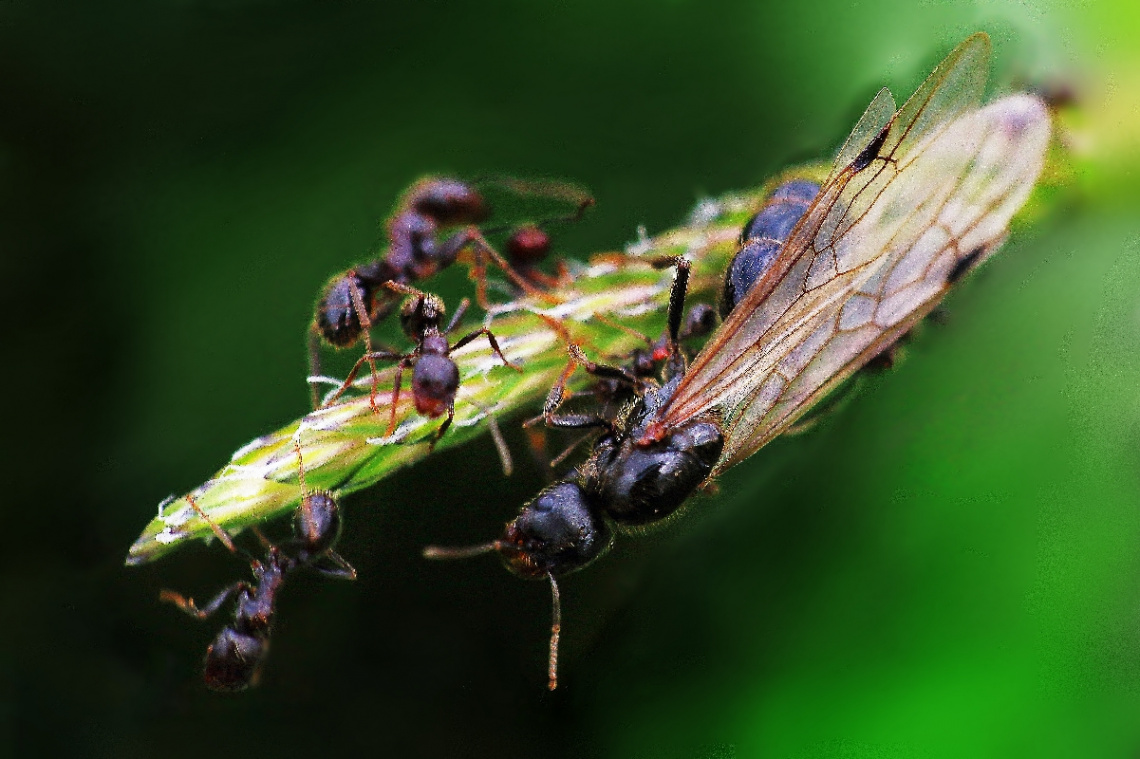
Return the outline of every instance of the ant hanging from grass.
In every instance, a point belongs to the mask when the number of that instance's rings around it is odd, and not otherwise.
[[[332,278],[323,289],[310,330],[309,351],[310,375],[320,375],[320,345],[321,339],[337,348],[347,348],[364,339],[366,355],[375,353],[370,336],[371,327],[390,313],[396,301],[384,286],[388,283],[411,285],[455,263],[465,250],[472,253],[472,277],[476,283],[476,299],[481,308],[487,308],[485,271],[488,260],[496,264],[520,291],[533,295],[542,295],[540,288],[557,282],[538,271],[535,265],[549,254],[550,240],[539,224],[519,228],[507,243],[510,261],[503,258],[488,242],[478,224],[490,217],[490,208],[480,193],[467,183],[451,178],[428,178],[415,183],[407,192],[387,225],[389,248],[384,257],[350,269]],[[503,179],[495,182],[518,195],[533,195],[575,204],[577,210],[559,221],[577,221],[594,201],[581,190],[565,184]],[[460,229],[441,241],[438,236],[443,229],[463,225]],[[319,407],[315,385],[311,390],[312,406]],[[375,364],[370,360],[370,367],[375,381]],[[503,230],[485,230],[487,234]]]
[[[353,580],[357,571],[333,549],[342,529],[339,505],[333,494],[322,491],[307,492],[299,442],[294,441],[298,462],[298,476],[303,498],[293,517],[293,537],[283,548],[269,542],[260,532],[256,533],[266,550],[264,559],[257,559],[235,545],[231,537],[201,509],[191,494],[184,497],[228,550],[248,556],[254,578],[253,582],[239,581],[225,588],[201,608],[190,598],[169,590],[161,591],[160,600],[173,604],[187,614],[201,620],[209,618],[235,593],[237,598],[233,621],[219,632],[207,649],[204,670],[206,686],[215,691],[240,691],[257,684],[268,650],[277,597],[288,574],[297,569],[307,567],[329,577]]]
[[[521,372],[521,367],[509,361],[502,352],[493,333],[485,327],[472,331],[451,345],[447,337],[461,320],[469,305],[468,298],[462,301],[445,329],[439,328],[446,312],[442,298],[401,283],[387,282],[385,286],[395,292],[409,296],[401,309],[400,320],[403,331],[417,346],[409,353],[381,351],[367,353],[357,361],[342,384],[324,405],[331,404],[350,387],[363,364],[378,361],[398,361],[386,436],[392,435],[396,426],[396,412],[402,387],[403,371],[412,368],[412,393],[416,411],[431,418],[448,415],[429,445],[431,451],[453,422],[455,397],[460,383],[459,369],[449,354],[481,336],[486,336],[492,350],[506,366]],[[377,408],[374,383],[371,399],[373,409]]]

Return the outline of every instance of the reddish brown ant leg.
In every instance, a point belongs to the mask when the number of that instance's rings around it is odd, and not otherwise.
[[[492,332],[488,328],[483,327],[466,335],[451,346],[450,350],[455,350],[460,348],[469,343],[481,335],[486,336],[494,353],[503,361],[504,365],[511,368],[520,373],[523,371],[522,367],[508,360],[502,352]]]
[[[335,403],[340,396],[350,388],[361,368],[365,363],[369,363],[379,360],[404,360],[414,354],[403,354],[381,351],[366,354],[357,360],[344,381],[320,408],[325,408]],[[373,395],[370,399],[373,413],[381,413]],[[374,386],[373,392],[377,391]]]
[[[571,344],[569,348],[572,358],[549,393],[544,404],[542,417],[549,427],[570,428],[599,427],[611,430],[613,426],[611,422],[597,415],[579,414],[560,415],[556,416],[554,412],[558,409],[567,397],[566,386],[568,380],[580,363],[581,352],[577,345]]]
[[[489,413],[487,417],[488,426],[494,445],[499,456],[503,471],[505,476],[509,477],[513,472],[513,462],[510,450],[494,415]]]
[[[409,356],[401,360],[397,366],[394,381],[394,388],[390,408],[390,414],[389,423],[385,433],[385,437],[390,437],[394,433],[396,426],[396,412],[402,387],[402,377],[404,370],[410,366]]]
[[[449,405],[446,419],[440,426],[431,442],[430,441],[428,450],[429,454],[434,451],[435,447],[451,425],[454,418],[454,403]]]
[[[451,333],[455,328],[465,314],[470,305],[470,300],[467,298],[463,298],[460,303],[447,326],[443,331],[444,335]]]
[[[473,277],[476,282],[477,301],[482,309],[487,309],[490,305],[486,298],[486,264],[482,257],[485,256],[495,263],[513,283],[525,293],[552,303],[558,303],[559,299],[534,286],[494,249],[477,228],[471,227],[458,234],[463,235],[458,245],[459,249],[470,246],[473,250]]]
[[[405,295],[419,297],[427,297],[427,293],[415,287],[399,282],[389,280],[384,282],[383,285],[394,292]]]
[[[160,591],[159,601],[173,604],[185,613],[200,620],[205,620],[211,616],[236,592],[249,589],[249,584],[243,581],[238,581],[222,590],[203,607],[199,608],[192,598],[186,597],[174,591],[164,589]]]
[[[350,278],[350,295],[358,318],[361,324],[361,334],[365,347],[365,357],[374,353],[370,332],[373,325],[363,300],[363,296],[353,278]],[[376,398],[378,387],[378,375],[374,359],[368,359],[371,375],[372,383],[370,395],[370,406],[375,413],[379,413]]]
[[[647,345],[652,346],[654,342],[647,335],[637,330],[622,324],[600,313],[596,313],[590,318],[610,327],[626,333],[635,338],[646,343]]]

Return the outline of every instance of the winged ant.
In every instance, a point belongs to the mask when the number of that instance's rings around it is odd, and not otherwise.
[[[575,355],[575,362],[595,377],[629,383],[637,397],[613,418],[595,414],[555,414],[565,394],[566,373],[551,390],[543,413],[549,426],[564,428],[599,428],[604,430],[585,462],[531,499],[493,542],[468,548],[428,547],[423,554],[432,559],[463,558],[497,552],[510,572],[527,579],[545,579],[550,581],[554,606],[548,669],[549,689],[557,687],[557,655],[560,632],[560,601],[557,578],[587,565],[612,545],[614,528],[638,527],[670,517],[709,475],[720,454],[724,439],[717,419],[711,415],[678,425],[658,440],[642,446],[648,420],[676,388],[687,364],[680,346],[681,322],[690,266],[686,259],[674,259],[677,270],[670,296],[665,384],[659,388],[622,367],[597,364]]]
[[[282,546],[273,544],[256,532],[265,549],[265,557],[259,560],[236,546],[231,537],[204,512],[192,495],[184,496],[192,508],[211,528],[221,543],[232,553],[242,553],[248,557],[254,581],[238,581],[222,590],[200,608],[193,599],[170,590],[162,590],[160,600],[173,604],[187,614],[200,620],[211,618],[233,595],[238,596],[233,620],[218,633],[207,649],[204,668],[206,686],[215,691],[240,691],[257,684],[268,651],[278,595],[288,575],[298,569],[309,568],[324,575],[340,579],[356,579],[356,571],[334,548],[342,528],[339,503],[331,493],[324,491],[307,491],[300,446],[295,440],[302,500],[293,516],[293,538]]]

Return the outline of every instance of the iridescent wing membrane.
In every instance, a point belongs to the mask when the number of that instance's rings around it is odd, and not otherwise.
[[[697,356],[673,397],[659,412],[656,422],[669,427],[700,415],[714,414],[722,420],[726,443],[718,472],[749,456],[789,426],[815,402],[901,336],[939,302],[964,264],[974,265],[997,250],[1012,214],[1024,203],[1042,169],[1050,132],[1049,112],[1039,100],[1025,95],[1011,96],[980,109],[990,50],[988,37],[980,32],[957,46],[897,113],[886,89],[876,96],[840,151],[834,168],[814,203],[791,234],[772,268],[761,278]]]

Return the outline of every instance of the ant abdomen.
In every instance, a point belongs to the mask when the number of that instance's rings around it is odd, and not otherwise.
[[[460,383],[460,376],[458,368],[454,361],[446,355],[425,352],[415,363],[411,384],[415,407],[418,413],[433,418],[446,414],[453,403]]]
[[[221,630],[207,649],[204,671],[204,679],[207,687],[214,691],[237,692],[256,685],[260,675],[261,666],[267,653],[269,639],[265,637],[258,637],[240,632],[231,627],[226,627]]]
[[[480,193],[468,184],[459,180],[444,178],[430,178],[418,182],[409,192],[406,203],[418,214],[432,218],[444,225],[467,224],[475,224],[486,220],[490,214],[490,209]]]
[[[551,251],[551,240],[549,235],[539,227],[532,225],[525,225],[515,230],[506,242],[505,248],[510,262],[518,268],[523,269],[534,266],[544,261]]]
[[[338,348],[349,348],[358,341],[364,328],[361,322],[360,313],[354,298],[359,296],[368,319],[374,322],[384,318],[392,309],[392,303],[376,297],[376,282],[363,268],[359,270],[351,270],[335,276],[327,283],[319,300],[315,321],[317,328],[326,341]],[[370,269],[378,268],[373,265]]]
[[[759,211],[744,226],[741,236],[741,247],[732,259],[726,272],[720,303],[721,318],[726,317],[770,268],[791,232],[806,212],[819,191],[819,185],[806,180],[792,180],[777,188]]]

